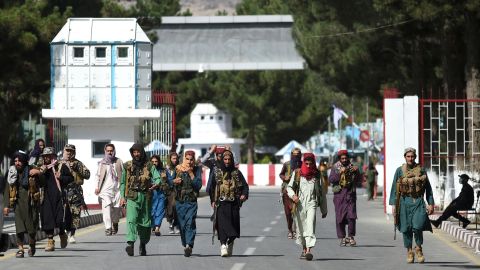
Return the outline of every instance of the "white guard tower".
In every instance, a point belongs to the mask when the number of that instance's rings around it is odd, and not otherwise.
[[[137,23],[135,18],[70,18],[51,43],[51,108],[41,110],[44,118],[61,119],[61,124],[67,127],[68,143],[76,145],[78,159],[85,163],[94,179],[97,168],[97,163],[104,155],[103,148],[106,143],[114,143],[118,157],[125,161],[131,159],[129,149],[133,143],[139,141],[140,127],[145,119],[155,119],[160,117],[160,110],[151,110],[152,43]],[[98,204],[97,198],[94,194],[93,180],[84,182],[86,204]]]
[[[210,148],[214,144],[220,146],[225,145],[229,145],[231,146],[236,158],[235,162],[240,163],[241,159],[240,152],[240,146],[246,142],[242,139],[236,138],[232,138],[232,122],[230,114],[219,109],[211,103],[198,103],[190,114],[190,122],[191,138],[180,138],[178,141],[180,147],[184,146],[184,150],[194,150],[197,157],[204,155]]]

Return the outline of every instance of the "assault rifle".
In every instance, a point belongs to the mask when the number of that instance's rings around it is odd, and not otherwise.
[[[210,219],[212,222],[212,245],[214,245],[214,240],[216,232],[217,213],[217,206],[215,203],[214,210],[214,211]]]
[[[394,240],[396,240],[396,227],[399,223],[400,213],[400,183],[397,179],[396,186],[396,199],[395,203],[394,224]]]

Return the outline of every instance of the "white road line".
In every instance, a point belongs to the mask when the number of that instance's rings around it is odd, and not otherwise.
[[[275,225],[279,222],[275,220],[271,222],[270,225]]]
[[[270,227],[266,227],[266,229],[265,227],[263,231],[265,232],[269,232],[272,228]]]
[[[246,263],[236,263],[232,266],[231,270],[242,270]]]
[[[276,220],[281,219],[281,216],[280,215],[276,216],[275,219],[278,219]]]
[[[255,240],[255,242],[262,242],[265,238],[265,236],[258,236]]]
[[[247,248],[245,252],[242,254],[248,256],[253,255],[256,249],[257,248],[252,247],[248,247],[250,248]]]
[[[280,215],[284,215],[285,213],[286,212],[282,211],[281,210]]]

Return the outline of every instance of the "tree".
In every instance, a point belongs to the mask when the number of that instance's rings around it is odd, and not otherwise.
[[[71,9],[66,8],[63,13],[57,8],[50,9],[46,1],[27,0],[23,4],[7,3],[0,8],[0,34],[2,38],[0,45],[0,60],[2,64],[0,72],[0,111],[4,112],[0,120],[0,125],[5,128],[0,134],[0,157],[20,149],[24,149],[27,139],[19,136],[20,120],[25,118],[30,113],[36,114],[42,106],[46,105],[48,100],[47,91],[49,87],[49,43],[68,17],[72,14]]]

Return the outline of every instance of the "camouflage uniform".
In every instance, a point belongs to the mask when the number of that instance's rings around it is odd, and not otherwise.
[[[63,151],[68,150],[74,151],[69,160],[64,160],[63,162],[70,170],[73,176],[73,182],[67,185],[66,189],[67,193],[67,198],[68,206],[70,210],[72,217],[72,224],[67,224],[67,230],[70,231],[70,235],[74,235],[76,229],[80,228],[80,217],[82,212],[82,208],[87,209],[83,195],[83,191],[82,187],[84,179],[90,179],[90,172],[86,166],[79,160],[75,158],[75,146],[71,144],[66,144]]]

